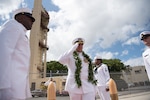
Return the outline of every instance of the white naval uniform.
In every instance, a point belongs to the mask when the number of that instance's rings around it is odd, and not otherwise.
[[[109,91],[106,91],[106,89],[107,87],[108,89],[110,76],[109,71],[107,65],[102,63],[101,65],[96,66],[97,70],[93,72],[95,72],[95,77],[97,80],[98,81],[97,86],[97,91],[101,99],[102,100],[110,100],[110,96]]]
[[[7,21],[1,28],[0,31],[0,66],[0,100],[23,100],[31,96],[29,85],[29,70],[30,52],[29,41],[26,35],[26,31],[27,31],[23,25],[12,19],[12,20]]]
[[[85,99],[83,98],[80,100],[95,100],[95,85],[91,84],[93,83],[88,82],[88,66],[89,64],[85,62],[84,61],[82,54],[80,52],[79,56],[82,62],[82,66],[81,64],[82,67],[80,75],[82,77],[80,77],[82,84],[82,85],[79,89],[76,82],[75,81],[75,72],[76,68],[75,61],[73,55],[74,50],[76,50],[76,49],[78,45],[79,44],[75,44],[71,49],[72,50],[70,50],[60,57],[58,61],[63,64],[67,65],[68,69],[68,74],[65,87],[65,90],[69,92],[70,96],[74,96],[75,97],[75,95],[82,95],[90,93],[91,94],[92,92],[93,96],[89,95],[87,95]],[[77,98],[74,98],[71,100],[77,100]]]
[[[145,66],[149,80],[150,82],[150,48],[149,48],[144,52],[143,53],[143,58]]]

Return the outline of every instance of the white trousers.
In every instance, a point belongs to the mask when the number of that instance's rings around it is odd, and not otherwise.
[[[12,92],[14,92],[10,90],[12,89],[0,89],[0,100],[26,100],[24,99],[20,99],[12,98]]]
[[[81,94],[69,93],[70,99],[71,100],[95,100],[95,92],[89,92],[91,93]]]
[[[100,100],[111,100],[109,91],[106,91],[106,86],[98,86],[97,89],[98,95],[100,96]]]

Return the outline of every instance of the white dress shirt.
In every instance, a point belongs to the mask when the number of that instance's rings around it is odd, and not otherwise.
[[[149,80],[150,80],[150,48],[149,48],[144,52],[143,53],[143,58],[145,66]]]
[[[97,72],[95,72],[95,79],[96,77],[98,84],[97,82],[97,86],[108,86],[109,84],[110,75],[109,72],[107,65],[102,63],[101,65],[96,66],[97,70]]]
[[[82,66],[81,64],[82,67],[80,75],[80,77],[82,85],[80,88],[78,88],[77,83],[75,81],[75,74],[76,68],[75,61],[73,55],[73,53],[76,49],[78,45],[79,44],[75,44],[70,50],[60,57],[58,61],[63,64],[67,65],[68,69],[68,74],[66,82],[65,90],[66,90],[71,93],[84,94],[84,93],[95,92],[95,87],[92,83],[88,82],[88,65],[90,65],[86,62],[84,62],[84,59],[82,53],[79,53],[79,56],[82,62]]]
[[[13,20],[10,20],[3,25],[0,30],[0,68],[0,89],[10,89],[14,92],[12,92],[12,96],[19,99],[24,99],[28,97],[31,97],[29,85],[29,70],[30,52],[29,41],[26,35],[26,31],[27,31],[23,25],[12,19]]]

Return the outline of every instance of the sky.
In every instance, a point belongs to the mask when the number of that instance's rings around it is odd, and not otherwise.
[[[49,48],[47,52],[47,61],[56,60],[64,53],[69,50],[72,46],[72,40],[78,37],[85,38],[84,51],[93,59],[97,55],[101,56],[104,59],[120,59],[122,63],[126,65],[130,65],[131,67],[144,65],[142,57],[142,53],[146,48],[141,40],[140,41],[139,34],[143,31],[150,31],[150,0],[67,0],[63,1],[59,0],[42,0],[42,6],[46,9],[50,16],[50,21],[47,27],[51,30],[48,33],[48,41],[47,41]],[[27,8],[33,9],[34,5],[34,0],[0,0],[0,27],[6,21],[12,18],[12,12],[18,8],[25,7],[29,7]]]

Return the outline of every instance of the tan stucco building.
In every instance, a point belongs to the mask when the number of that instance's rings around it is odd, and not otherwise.
[[[136,66],[134,67],[130,67],[128,70],[124,71],[123,72],[123,78],[126,82],[130,84],[131,83],[133,83],[139,85],[143,85],[148,82],[149,82],[149,81],[145,67],[146,66]]]

